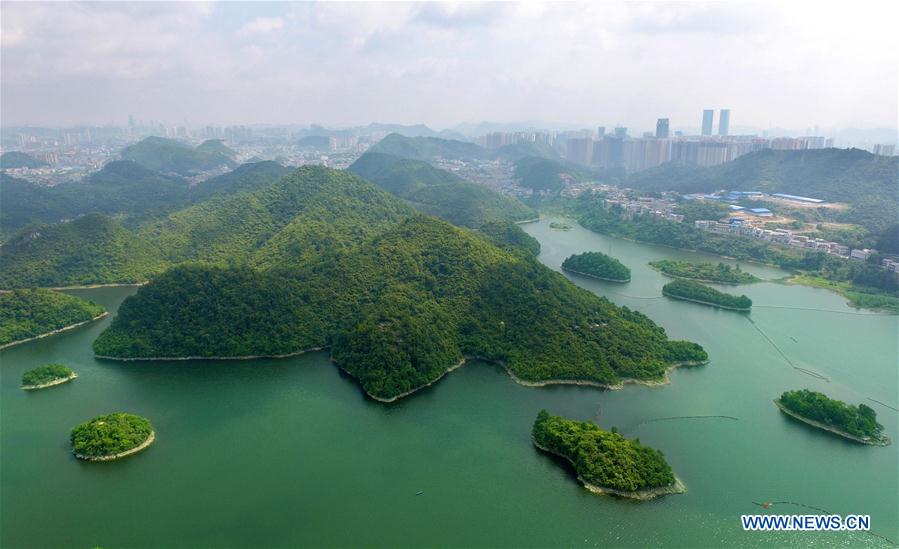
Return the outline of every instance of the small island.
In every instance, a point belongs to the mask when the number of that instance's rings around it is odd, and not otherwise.
[[[751,299],[744,295],[737,296],[721,292],[698,282],[690,280],[678,279],[664,286],[662,291],[664,295],[671,298],[694,302],[719,308],[744,312],[750,311],[752,304]]]
[[[616,259],[600,252],[586,252],[569,256],[562,264],[562,269],[569,272],[603,280],[622,283],[629,282],[631,278],[631,270]]]
[[[79,297],[45,289],[20,289],[0,294],[0,349],[69,330],[100,318],[108,314],[100,305]]]
[[[739,266],[733,267],[722,262],[717,264],[709,263],[692,263],[684,261],[665,260],[651,261],[649,265],[663,274],[673,278],[691,279],[695,281],[737,285],[756,282],[760,279],[749,273],[742,271]]]
[[[72,451],[77,458],[90,461],[108,461],[122,458],[136,453],[149,447],[155,440],[155,432],[149,421],[142,417],[126,413],[119,412],[103,416],[99,416],[74,428],[71,433]]]
[[[803,389],[784,392],[775,403],[782,412],[804,423],[863,444],[885,446],[891,442],[883,433],[883,427],[876,420],[876,412],[864,404],[854,406],[838,400],[832,399],[821,393]]]
[[[551,222],[548,226],[552,229],[558,230],[567,231],[571,229],[571,226],[565,223],[557,222]]]
[[[77,374],[69,368],[60,364],[47,364],[47,365],[30,370],[24,373],[22,379],[23,389],[28,390],[33,390],[46,388],[68,382],[77,377]]]
[[[549,414],[546,410],[542,410],[537,417],[532,429],[532,440],[537,448],[568,460],[574,467],[580,481],[589,491],[642,500],[651,499],[662,495],[686,492],[686,487],[674,474],[660,451],[641,444],[638,440],[628,440],[616,432],[608,432],[589,422],[580,422]]]

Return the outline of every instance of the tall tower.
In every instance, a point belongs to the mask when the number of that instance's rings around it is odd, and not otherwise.
[[[729,131],[729,125],[730,109],[721,109],[719,116],[719,129],[718,134],[721,136],[727,136]]]
[[[703,112],[702,125],[702,129],[701,134],[704,136],[711,136],[713,127],[714,111],[713,109],[704,109]]]
[[[655,136],[657,138],[669,138],[669,118],[659,118],[657,121]]]

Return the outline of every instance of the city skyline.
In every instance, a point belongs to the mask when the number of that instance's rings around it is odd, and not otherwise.
[[[672,130],[700,127],[702,108],[732,108],[731,128],[896,128],[897,38],[889,25],[899,10],[893,3],[862,4],[866,9],[795,5],[694,3],[688,4],[615,3],[589,4],[240,4],[82,4],[4,3],[2,25],[4,55],[2,102],[4,125],[124,124],[129,115],[178,124],[323,124],[341,128],[376,121],[450,128],[463,123],[544,121],[544,125],[617,125],[652,130],[658,117],[670,118]]]

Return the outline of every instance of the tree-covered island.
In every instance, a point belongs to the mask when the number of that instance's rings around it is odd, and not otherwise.
[[[549,414],[546,410],[542,410],[537,417],[532,429],[532,439],[535,445],[542,450],[568,460],[573,466],[582,484],[589,490],[596,493],[606,493],[631,498],[645,500],[666,494],[686,492],[682,482],[676,477],[660,451],[641,444],[638,440],[629,440],[615,432],[608,432],[589,422],[580,422]]]
[[[23,374],[22,381],[23,389],[28,390],[40,389],[68,382],[77,377],[77,374],[69,368],[61,364],[54,363],[39,367],[28,371]]]
[[[745,312],[751,310],[752,300],[745,295],[737,296],[721,292],[698,282],[690,280],[678,279],[663,286],[663,295],[676,299],[695,302],[720,308]]]
[[[77,426],[72,430],[70,438],[73,452],[77,458],[92,461],[107,461],[122,458],[140,451],[150,446],[155,440],[155,432],[149,421],[142,417],[126,413],[119,412],[103,416],[99,416]]]
[[[856,406],[830,398],[823,394],[806,389],[784,392],[779,399],[774,401],[780,410],[786,414],[807,424],[864,444],[886,446],[891,442],[883,433],[883,426],[876,421],[876,411],[862,403]]]
[[[566,271],[594,278],[615,282],[629,282],[631,278],[631,273],[628,267],[615,258],[599,252],[584,252],[586,253],[577,254],[570,256],[562,263],[562,269]]]
[[[691,279],[703,282],[709,282],[723,284],[731,284],[735,285],[755,282],[761,280],[750,273],[742,271],[739,266],[733,267],[722,262],[717,264],[709,263],[692,263],[685,261],[663,260],[649,262],[651,267],[670,277],[677,278]]]
[[[571,226],[565,223],[559,222],[551,222],[548,226],[552,229],[558,230],[567,231],[571,230]]]
[[[78,297],[44,289],[22,289],[0,294],[0,348],[9,346],[69,329],[106,315],[104,308],[90,301]]]

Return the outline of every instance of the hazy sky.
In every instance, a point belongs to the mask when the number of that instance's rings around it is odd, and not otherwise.
[[[802,3],[551,3],[547,4],[169,3],[19,3],[2,1],[2,15],[2,123],[54,125],[124,123],[128,115],[180,124],[285,123],[361,124],[376,121],[451,126],[461,122],[537,120],[611,125],[622,122],[636,129],[650,129],[657,117],[670,117],[672,127],[698,127],[702,108],[732,108],[731,125],[770,127],[896,127],[899,57],[899,1],[870,4],[854,1]]]

